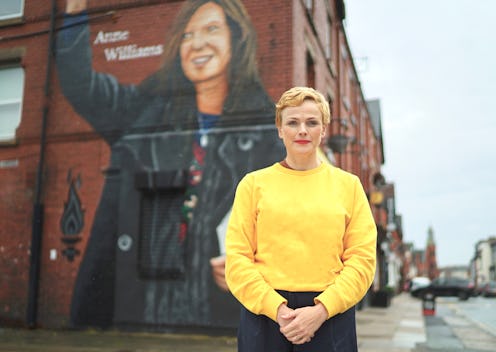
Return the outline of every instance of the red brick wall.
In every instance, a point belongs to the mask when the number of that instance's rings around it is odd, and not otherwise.
[[[0,193],[0,284],[0,322],[5,322],[9,324],[21,324],[25,318],[25,307],[27,295],[29,264],[29,253],[31,226],[30,220],[34,190],[34,168],[36,160],[37,147],[29,146],[19,150],[19,154],[3,149],[1,160],[17,160],[20,166],[0,169],[0,178],[1,182]]]
[[[82,181],[78,193],[84,209],[85,226],[79,236],[82,240],[74,246],[83,254],[103,185],[103,172],[108,165],[109,148],[93,131],[91,127],[76,113],[62,95],[58,85],[56,71],[52,66],[51,87],[47,128],[47,141],[43,182],[42,201],[45,207],[41,259],[38,320],[42,326],[67,326],[73,285],[82,256],[77,254],[72,262],[61,254],[66,247],[61,239],[60,221],[69,190],[68,173],[72,172],[73,178],[79,176]],[[0,217],[1,258],[0,273],[0,321],[19,324],[25,322],[29,274],[29,250],[31,239],[31,217],[34,198],[36,173],[39,157],[39,140],[45,99],[44,92],[47,58],[48,34],[42,34],[26,38],[0,42],[0,48],[22,47],[26,49],[22,62],[25,73],[25,91],[22,120],[17,132],[18,146],[0,147],[0,160],[20,160],[17,167],[0,169],[1,188],[0,211],[7,216]],[[257,29],[259,66],[260,73],[270,95],[275,99],[291,84],[290,24],[287,20],[289,7],[285,2],[274,1],[244,1],[245,5]],[[150,2],[150,6],[125,7],[117,10],[115,19],[108,18],[91,25],[92,41],[100,30],[107,32],[122,30],[130,30],[129,43],[138,43],[142,46],[164,43],[164,34],[182,2]],[[92,45],[94,69],[114,74],[123,83],[137,83],[160,67],[160,56],[130,61],[106,61],[103,50],[107,45]],[[27,1],[25,7],[25,24],[1,28],[1,36],[5,37],[47,29],[49,25],[50,2]],[[107,1],[104,8],[94,2],[89,11],[96,15],[102,11],[137,2],[123,1]],[[58,2],[59,12],[64,7],[63,1]],[[56,253],[56,258],[50,258],[50,253]]]

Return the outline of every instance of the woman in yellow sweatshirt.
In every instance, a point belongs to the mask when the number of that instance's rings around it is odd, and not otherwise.
[[[354,307],[365,294],[372,283],[376,264],[376,228],[367,198],[358,177],[320,160],[317,153],[330,119],[329,106],[323,95],[311,88],[296,87],[284,92],[276,106],[276,126],[286,150],[286,158],[279,163],[247,174],[238,185],[226,236],[226,279],[230,290],[242,305],[238,335],[238,352],[324,351],[357,352],[355,313]]]

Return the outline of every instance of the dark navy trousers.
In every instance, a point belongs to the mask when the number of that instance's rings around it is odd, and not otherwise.
[[[357,343],[355,313],[355,306],[345,312],[337,315],[329,319],[319,328],[310,342],[300,345],[294,345],[286,339],[284,335],[279,331],[279,325],[271,319],[264,315],[259,315],[253,314],[242,306],[238,334],[238,352],[358,352]],[[299,292],[277,291],[288,300],[288,307],[295,309],[297,308],[314,305],[313,298],[320,294],[319,292]]]

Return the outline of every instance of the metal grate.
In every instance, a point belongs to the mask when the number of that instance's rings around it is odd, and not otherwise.
[[[146,191],[142,192],[139,245],[138,264],[138,270],[141,276],[145,278],[162,279],[175,279],[180,278],[184,275],[185,265],[185,240],[181,241],[179,237],[179,231],[182,218],[181,215],[181,209],[184,199],[184,188],[170,188],[163,190]]]

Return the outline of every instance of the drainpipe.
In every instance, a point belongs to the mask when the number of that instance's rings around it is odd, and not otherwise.
[[[338,125],[334,133],[341,134],[342,112],[342,106],[343,102],[342,95],[342,72],[341,66],[342,56],[342,52],[341,47],[342,49],[341,39],[342,35],[343,27],[342,19],[340,17],[338,24],[338,30],[336,35],[337,37],[337,58],[336,62],[337,68],[337,95],[338,99],[337,110],[337,115],[338,119],[337,121]],[[337,154],[337,166],[343,168],[342,162],[343,164],[342,152]]]
[[[56,5],[56,0],[52,0],[48,49],[47,56],[46,75],[44,89],[45,96],[43,110],[40,141],[40,155],[38,164],[36,181],[35,198],[33,206],[32,231],[30,254],[29,284],[28,295],[28,302],[26,318],[26,323],[29,328],[35,328],[37,321],[38,295],[41,257],[43,217],[44,217],[44,208],[41,197],[42,192],[44,161],[45,157],[46,131],[47,120],[49,109],[51,82],[51,70],[54,47],[55,19],[57,10]]]

